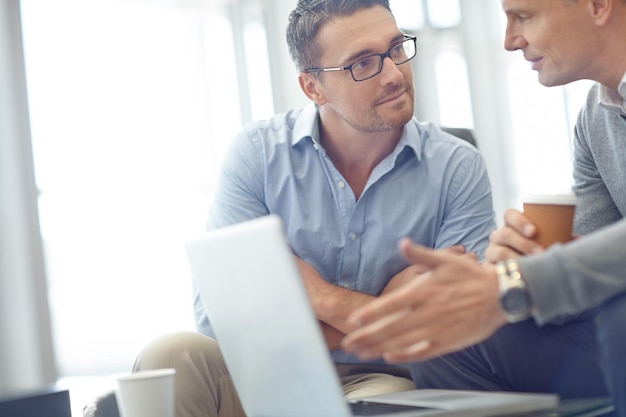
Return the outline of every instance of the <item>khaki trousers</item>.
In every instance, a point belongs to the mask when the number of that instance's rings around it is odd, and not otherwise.
[[[179,332],[162,337],[148,344],[137,358],[132,371],[166,368],[175,368],[177,372],[175,381],[176,409],[176,417],[246,417],[225,365],[223,357],[215,340],[195,332]],[[346,398],[353,398],[415,389],[415,385],[410,379],[383,374],[360,374],[341,378]]]

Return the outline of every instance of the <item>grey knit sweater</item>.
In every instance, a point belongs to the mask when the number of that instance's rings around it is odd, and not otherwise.
[[[584,311],[598,305],[612,297],[626,291],[626,220],[622,220],[626,211],[626,117],[617,111],[607,109],[599,104],[599,86],[595,85],[590,91],[585,105],[579,115],[575,131],[574,154],[574,190],[580,200],[576,210],[575,233],[590,235],[569,245],[555,245],[543,254],[521,258],[519,263],[535,305],[535,318],[540,324]]]

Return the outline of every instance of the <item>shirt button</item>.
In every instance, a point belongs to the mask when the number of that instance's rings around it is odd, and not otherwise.
[[[343,181],[339,181],[337,184],[337,186],[341,189],[343,189],[345,187],[345,183]]]
[[[346,283],[345,283],[341,286],[346,289],[350,289],[350,284]]]
[[[357,240],[358,236],[356,233],[352,233],[350,236],[351,240],[353,241]]]

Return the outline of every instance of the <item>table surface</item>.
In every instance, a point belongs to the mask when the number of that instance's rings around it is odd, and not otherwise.
[[[562,400],[555,411],[548,411],[528,413],[514,416],[516,417],[591,417],[608,415],[614,409],[610,398],[591,398],[589,399],[580,399]]]

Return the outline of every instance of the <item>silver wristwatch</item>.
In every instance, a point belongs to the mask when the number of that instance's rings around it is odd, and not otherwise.
[[[521,275],[517,262],[513,260],[496,263],[496,270],[498,275],[500,299],[500,307],[504,314],[507,322],[512,323],[518,322],[526,319],[531,316],[533,305],[526,284]]]

